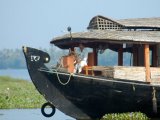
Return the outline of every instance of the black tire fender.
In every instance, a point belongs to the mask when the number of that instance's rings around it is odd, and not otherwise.
[[[48,102],[47,102],[43,104],[41,108],[41,114],[42,112],[43,116],[48,117],[52,117],[55,113],[56,109],[55,109],[54,105]],[[51,113],[47,113],[46,114],[45,109],[47,106],[51,108],[52,109]]]

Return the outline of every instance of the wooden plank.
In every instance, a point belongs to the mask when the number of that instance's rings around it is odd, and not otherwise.
[[[117,66],[115,67],[114,68],[114,78],[120,79],[133,80],[141,81],[145,81],[145,68],[143,67],[133,67],[127,66],[129,67],[125,66]]]
[[[133,67],[127,66],[115,66],[113,67],[101,67],[101,70],[103,70],[102,73],[102,75],[107,77],[109,78],[120,79],[129,80],[144,81],[144,83],[146,79],[145,74],[145,67],[135,67],[131,66]],[[99,69],[100,71],[100,68]]]
[[[160,80],[160,68],[154,67],[152,67],[150,68],[151,72],[151,79],[155,79]]]
[[[117,79],[130,80],[142,81],[145,82],[146,80],[146,69],[145,67],[129,66],[116,66],[112,67],[102,66],[93,66],[93,71],[98,71],[102,73],[102,76],[106,76],[105,77]],[[160,84],[160,68],[155,67],[151,67],[150,70],[151,74],[150,78],[151,80],[151,84]]]
[[[152,67],[150,68],[151,72],[151,84],[156,85],[160,85],[160,68],[156,67]]]

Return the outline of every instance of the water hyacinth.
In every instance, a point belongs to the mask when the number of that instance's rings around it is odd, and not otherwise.
[[[145,114],[138,112],[132,112],[130,113],[119,113],[107,114],[104,116],[103,117],[101,120],[150,120],[150,118],[148,118]]]
[[[40,108],[43,103],[46,102],[44,99],[38,92],[35,88],[33,84],[34,83],[28,82],[30,81],[19,80],[8,77],[4,77],[0,76],[0,109],[18,108]]]

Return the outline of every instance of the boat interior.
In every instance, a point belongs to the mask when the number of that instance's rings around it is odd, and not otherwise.
[[[146,82],[150,84],[156,84],[154,85],[160,84],[160,33],[159,35],[160,27],[160,18],[144,18],[134,19],[114,20],[101,16],[96,16],[91,19],[88,27],[88,31],[86,32],[71,33],[71,28],[70,33],[59,37],[54,38],[50,43],[62,49],[70,49],[69,55],[63,56],[63,60],[59,60],[64,64],[60,66],[70,73],[73,73],[75,57],[74,56],[74,48],[77,47],[79,43],[83,43],[87,48],[91,48],[93,51],[88,53],[88,62],[87,66],[84,66],[82,71],[80,74],[88,75],[93,76],[103,76],[109,78],[117,79],[132,80]],[[117,53],[117,62],[113,66],[109,66],[99,65],[99,53],[105,53],[104,51],[109,49]],[[124,57],[124,53],[129,52],[131,56],[130,65],[125,66]],[[105,59],[111,59],[109,54]]]
[[[160,83],[160,66],[159,68],[160,62],[160,56],[158,56],[160,51],[160,46],[156,44],[150,44],[152,45],[147,44],[143,44],[119,43],[112,43],[114,44],[108,43],[100,43],[102,44],[92,45],[93,46],[98,46],[96,45],[100,46],[96,48],[97,47],[92,48],[92,52],[88,52],[88,56],[87,65],[83,67],[81,74],[89,76],[102,76],[108,78],[116,79],[133,80],[138,81],[151,83],[156,85]],[[69,51],[68,55],[62,56],[61,60],[60,58],[60,63],[59,70],[61,70],[66,72],[73,73],[75,65],[75,55],[74,51]],[[115,63],[115,66],[103,66],[98,64],[98,57],[100,53],[101,53],[105,54],[104,50],[106,50],[109,49],[117,53],[117,63]],[[130,57],[131,57],[130,61],[130,65],[125,66],[124,63],[124,58],[123,54],[126,52],[130,53]],[[110,58],[109,54],[105,59],[110,59]]]

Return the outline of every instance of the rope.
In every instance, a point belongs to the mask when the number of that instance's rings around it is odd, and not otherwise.
[[[62,65],[63,67],[63,57],[61,57],[60,62],[60,64],[56,70],[55,70],[59,83],[63,85],[67,85],[70,81],[71,80],[71,76],[73,76],[73,73],[70,73],[70,75],[67,81],[68,82],[62,82],[62,81],[59,76],[58,71],[59,70]]]
[[[70,82],[71,78],[71,77],[73,74],[74,73],[70,73],[70,75],[67,81],[66,83],[65,81],[65,83],[60,80],[57,70],[56,72],[59,83],[65,86],[66,85]]]

